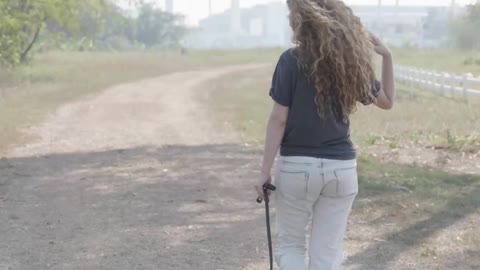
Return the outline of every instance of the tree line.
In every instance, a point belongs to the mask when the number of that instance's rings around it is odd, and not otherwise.
[[[455,46],[462,49],[467,49],[480,50],[480,1],[476,1],[478,3],[467,6],[467,10],[465,15],[459,18],[452,22],[450,34]]]
[[[174,48],[180,46],[182,37],[188,32],[182,16],[165,12],[151,4],[138,2],[135,9],[124,10],[110,0],[0,0],[0,65],[12,67],[29,60],[36,51],[56,49],[73,50],[130,50],[150,48]]]

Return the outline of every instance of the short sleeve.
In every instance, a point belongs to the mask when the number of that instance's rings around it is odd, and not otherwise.
[[[286,55],[291,52],[285,52],[280,58],[278,62],[273,75],[271,88],[270,91],[270,95],[273,100],[279,104],[288,107],[292,105],[293,94],[296,82],[295,80],[296,72],[291,66],[296,64],[285,58],[289,57]],[[293,55],[289,56],[293,58]]]
[[[379,95],[382,88],[382,85],[380,81],[376,80],[375,81],[372,85],[371,91],[371,95],[364,97],[361,101],[362,104],[367,106],[372,104],[376,101],[375,100]]]

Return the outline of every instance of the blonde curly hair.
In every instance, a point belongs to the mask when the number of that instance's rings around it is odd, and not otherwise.
[[[356,110],[357,102],[367,98],[376,99],[372,95],[372,84],[375,80],[375,74],[373,56],[374,52],[372,43],[369,34],[358,17],[354,15],[352,9],[339,0],[288,0],[287,3],[290,10],[290,23],[294,33],[293,40],[297,47],[298,57],[301,68],[314,84],[317,92],[315,99],[320,116],[324,119],[328,108],[340,108],[335,112],[347,122],[349,117]]]

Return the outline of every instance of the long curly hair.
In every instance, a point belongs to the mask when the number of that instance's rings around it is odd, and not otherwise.
[[[305,73],[315,85],[316,91],[315,103],[317,104],[319,114],[323,119],[331,108],[338,108],[333,112],[341,117],[344,121],[348,121],[349,116],[356,111],[357,102],[367,97],[374,98],[371,91],[375,76],[373,56],[374,50],[369,34],[358,17],[354,15],[352,10],[340,0],[287,0],[290,11],[290,23],[294,33],[293,41],[297,46],[296,50],[300,66]]]

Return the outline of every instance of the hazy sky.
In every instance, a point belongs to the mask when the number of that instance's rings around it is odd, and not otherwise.
[[[185,14],[187,17],[187,23],[192,24],[197,24],[199,20],[208,16],[208,0],[174,0],[174,6],[175,12]],[[402,5],[430,5],[434,6],[443,5],[449,5],[452,0],[400,0]],[[214,13],[222,12],[230,6],[231,0],[212,0],[212,9]],[[285,2],[285,0],[240,0],[241,7],[250,7],[259,4],[274,2]],[[345,2],[349,4],[367,4],[375,5],[379,0],[346,0]],[[462,5],[474,2],[476,0],[456,0],[457,3]],[[396,0],[383,0],[385,5],[393,5]],[[149,0],[158,3],[159,6],[163,7],[165,0]]]

